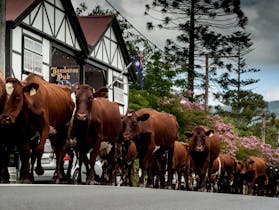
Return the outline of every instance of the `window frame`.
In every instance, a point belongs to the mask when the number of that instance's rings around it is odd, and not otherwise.
[[[23,59],[22,57],[23,63],[23,72],[26,73],[34,73],[39,75],[43,75],[43,44],[42,40],[39,40],[31,36],[24,34],[23,37],[23,45],[22,49],[23,53]]]

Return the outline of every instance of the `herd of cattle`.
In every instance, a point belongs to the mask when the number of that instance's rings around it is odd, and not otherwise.
[[[148,108],[144,108],[137,111],[128,110],[125,116],[121,116],[118,105],[107,99],[107,88],[102,88],[96,91],[88,85],[75,84],[72,89],[75,96],[74,101],[71,96],[71,89],[66,86],[49,83],[36,74],[30,74],[23,82],[14,78],[0,79],[0,177],[1,183],[9,182],[8,161],[11,148],[16,147],[19,152],[21,161],[20,178],[21,183],[32,183],[34,170],[40,176],[44,173],[41,160],[46,140],[50,139],[56,158],[56,168],[53,178],[53,183],[63,183],[70,177],[70,169],[65,173],[63,169],[63,158],[67,152],[72,158],[75,153],[79,160],[79,164],[85,164],[87,173],[86,184],[95,184],[97,179],[94,173],[95,160],[99,156],[107,162],[101,183],[115,183],[116,177],[121,177],[123,184],[132,185],[135,175],[134,162],[138,159],[138,167],[141,171],[138,181],[138,186],[158,187],[162,188],[237,193],[274,196],[278,196],[279,180],[278,167],[273,167],[263,158],[252,156],[245,160],[240,161],[229,155],[220,153],[220,139],[217,132],[202,126],[198,126],[191,132],[184,133],[188,143],[178,141],[178,132],[179,126],[175,116]],[[36,168],[34,169],[34,162],[37,161]],[[174,187],[174,180],[178,183]]]

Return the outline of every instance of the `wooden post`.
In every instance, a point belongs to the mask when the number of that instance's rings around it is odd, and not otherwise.
[[[0,76],[4,77],[5,67],[5,43],[6,25],[6,0],[0,0]]]
[[[209,86],[208,88],[209,84],[208,77],[209,72],[207,71],[209,71],[208,67],[209,69],[208,64],[208,54],[206,54],[205,57],[205,99],[204,99],[205,101],[204,108],[206,112],[208,109],[208,90]]]

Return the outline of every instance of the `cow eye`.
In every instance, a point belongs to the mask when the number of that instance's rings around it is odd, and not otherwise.
[[[20,100],[20,96],[15,96],[16,101],[17,100]]]

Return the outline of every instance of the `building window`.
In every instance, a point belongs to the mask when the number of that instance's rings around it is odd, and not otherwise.
[[[42,54],[42,43],[40,42],[25,36],[24,39],[24,71],[30,72],[38,74],[42,74],[43,59]]]
[[[100,88],[105,86],[106,84],[106,79],[103,70],[94,66],[87,64],[84,66],[85,74],[85,83],[90,85],[91,86],[95,89],[98,90]]]
[[[115,77],[113,77],[113,81],[115,81],[113,85],[114,90],[113,93],[114,97],[114,101],[120,104],[124,104],[124,85],[122,80]]]

